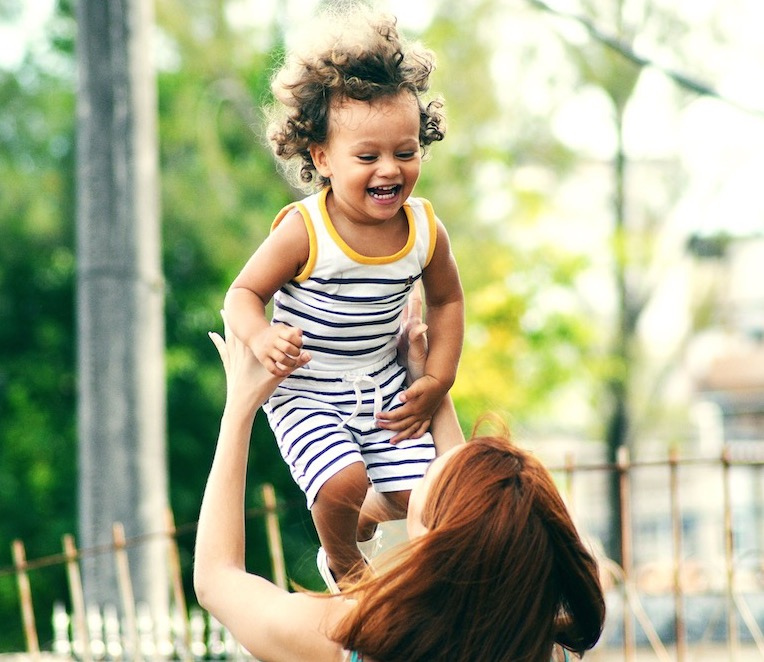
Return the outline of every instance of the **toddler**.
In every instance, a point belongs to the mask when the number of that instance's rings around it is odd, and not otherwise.
[[[306,498],[321,542],[317,562],[330,591],[365,560],[357,543],[373,537],[378,522],[405,517],[410,490],[436,454],[428,428],[433,413],[454,382],[463,339],[464,297],[446,230],[428,201],[411,196],[419,175],[424,148],[444,137],[445,125],[441,101],[423,101],[434,65],[433,54],[417,45],[405,45],[393,19],[356,11],[349,15],[327,17],[312,26],[313,39],[301,41],[272,81],[277,111],[269,136],[276,154],[286,165],[297,164],[300,182],[316,192],[288,206],[277,215],[270,233],[243,268],[226,295],[225,314],[232,331],[245,342],[271,374],[281,376],[308,360],[281,383],[264,407],[282,455]],[[409,384],[396,355],[401,316],[410,293],[421,284],[424,289],[429,350],[423,375]],[[266,305],[273,299],[272,321],[266,317]]]

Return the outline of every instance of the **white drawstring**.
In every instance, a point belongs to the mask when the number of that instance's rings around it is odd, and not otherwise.
[[[374,398],[373,419],[365,424],[358,426],[361,431],[368,431],[376,427],[376,419],[382,408],[382,394],[379,386],[374,379],[367,375],[345,375],[344,379],[354,385],[356,400],[355,410],[341,423],[341,427],[346,427],[357,417],[361,410],[363,403],[363,396],[361,388],[361,384],[366,383],[374,387]]]

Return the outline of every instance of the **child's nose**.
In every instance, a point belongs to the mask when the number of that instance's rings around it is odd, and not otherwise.
[[[382,176],[388,177],[395,176],[400,172],[400,166],[395,158],[386,158],[379,159],[378,164],[378,173]]]

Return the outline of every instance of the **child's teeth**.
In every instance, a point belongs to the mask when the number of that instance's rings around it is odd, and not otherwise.
[[[370,190],[371,194],[377,197],[391,197],[394,195],[397,188],[396,186],[386,186],[384,187],[375,187]]]

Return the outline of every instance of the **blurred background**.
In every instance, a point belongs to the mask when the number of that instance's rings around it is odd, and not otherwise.
[[[684,457],[720,458],[725,447],[754,467],[734,476],[734,504],[722,512],[715,468],[696,468],[684,476],[683,557],[724,575],[723,518],[731,512],[736,555],[747,560],[751,581],[760,596],[764,521],[761,463],[764,434],[764,115],[764,6],[756,0],[480,0],[381,2],[372,5],[395,14],[406,37],[421,40],[438,55],[431,93],[445,97],[449,131],[444,141],[431,147],[416,194],[429,198],[449,231],[466,293],[467,333],[454,398],[466,432],[488,411],[505,418],[517,443],[533,449],[554,469],[572,461],[615,466],[622,447],[634,463],[666,459],[671,448]],[[180,560],[189,599],[194,528],[224,397],[223,374],[207,332],[221,327],[218,311],[230,281],[267,233],[275,213],[296,195],[279,175],[263,138],[262,103],[269,99],[269,79],[295,33],[322,3],[303,0],[155,0],[149,33],[156,78],[166,403],[167,498],[179,529]],[[20,621],[10,541],[23,539],[28,560],[59,553],[62,535],[78,531],[78,448],[76,108],[78,83],[76,3],[68,0],[0,1],[0,623]],[[252,504],[260,507],[258,484],[272,483],[277,493],[287,574],[302,586],[321,588],[313,562],[317,540],[301,495],[290,479],[263,419],[253,439]],[[633,528],[628,558],[665,589],[671,585],[670,490],[661,477],[645,472],[631,481]],[[622,489],[615,471],[575,484],[576,514],[596,549],[623,566]],[[64,567],[52,566],[31,576],[41,639],[50,642],[52,603],[68,600]],[[261,525],[249,534],[252,571],[271,573]],[[0,653],[24,648],[22,627],[0,627]]]

